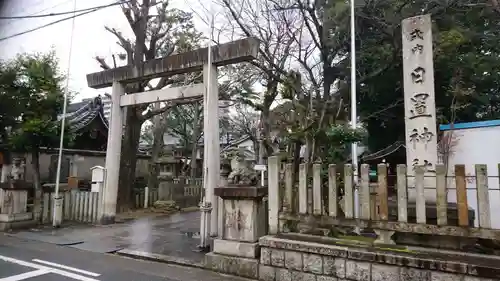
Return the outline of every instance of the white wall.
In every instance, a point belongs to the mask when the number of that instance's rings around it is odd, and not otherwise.
[[[451,132],[456,141],[456,145],[451,150],[452,152],[449,158],[448,173],[449,176],[454,176],[454,165],[458,164],[462,164],[466,166],[466,175],[475,176],[475,170],[474,165],[479,164],[486,164],[489,178],[488,182],[490,190],[490,208],[493,228],[500,228],[500,216],[496,215],[500,213],[500,197],[498,173],[498,163],[500,163],[500,126],[486,127],[464,129],[456,129],[452,131],[446,131],[445,133]],[[468,176],[467,186],[468,190],[467,194],[469,207],[474,208],[476,216],[475,226],[478,226],[478,219],[476,183],[475,178]],[[448,191],[448,198],[449,202],[456,202],[456,195],[454,178],[448,177],[448,187],[454,188]]]

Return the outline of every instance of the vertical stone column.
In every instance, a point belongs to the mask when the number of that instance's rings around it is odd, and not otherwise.
[[[123,117],[123,110],[120,105],[120,97],[125,93],[123,85],[119,82],[114,82],[112,88],[112,95],[111,99],[112,103],[111,108],[110,128],[108,138],[105,165],[106,171],[102,215],[100,219],[102,224],[106,224],[113,223],[115,218],[118,188],[119,174],[121,153]]]
[[[205,150],[204,161],[204,181],[205,197],[207,202],[211,203],[210,226],[209,228],[210,236],[217,237],[218,209],[218,199],[214,196],[214,191],[217,187],[219,183],[220,171],[220,152],[219,129],[218,85],[217,78],[217,69],[215,65],[211,65],[205,64],[203,70],[203,81],[205,88],[204,103],[205,107],[204,112],[204,146]]]
[[[415,187],[413,178],[415,166],[424,166],[426,179],[425,182],[425,187],[435,187],[435,165],[437,161],[437,143],[436,120],[433,59],[432,38],[432,24],[430,15],[422,15],[403,20],[402,25],[404,93],[406,138],[406,152],[408,171],[408,187]],[[427,202],[435,202],[436,198],[436,191],[427,189],[424,193]],[[415,201],[416,196],[415,189],[410,189],[409,194],[409,201]]]

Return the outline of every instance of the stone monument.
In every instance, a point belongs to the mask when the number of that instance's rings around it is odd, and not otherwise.
[[[408,194],[408,222],[416,223],[416,212],[417,196],[415,187],[414,172],[416,166],[423,166],[425,170],[424,179],[424,194],[426,209],[426,224],[437,224],[436,189],[436,177],[435,168],[438,160],[436,110],[435,101],[432,32],[431,16],[427,14],[405,19],[402,23],[403,69],[404,90],[406,154]],[[397,244],[415,245],[448,248],[459,248],[463,241],[442,236],[438,237],[408,233],[396,233],[395,238]],[[447,211],[448,223],[452,225],[458,224],[456,203],[448,203]],[[398,207],[396,202],[392,200],[389,202],[390,220],[396,220]],[[471,209],[468,216],[474,221],[474,213]]]
[[[227,185],[223,187],[219,187],[215,189],[215,195],[221,197],[223,206],[222,211],[223,217],[221,218],[223,227],[222,232],[219,238],[214,240],[213,252],[206,254],[205,259],[205,266],[210,269],[220,272],[254,279],[258,278],[259,252],[259,248],[258,239],[266,234],[266,207],[262,200],[267,194],[267,187],[263,187],[257,186],[258,180],[256,172],[247,167],[239,166],[229,174]]]
[[[414,202],[416,197],[414,186],[414,169],[418,164],[425,167],[425,188],[424,195],[427,202],[436,202],[436,195],[435,186],[435,165],[438,159],[436,123],[436,119],[432,38],[432,25],[430,15],[422,15],[403,20],[402,26],[403,63],[405,118],[406,153],[408,172],[408,186],[412,187],[409,191],[409,200]]]

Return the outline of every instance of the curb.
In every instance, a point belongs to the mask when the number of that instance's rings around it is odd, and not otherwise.
[[[127,249],[123,249],[116,252],[114,254],[131,258],[158,262],[177,265],[188,267],[192,267],[202,269],[206,269],[202,263],[198,263],[180,257],[176,257],[172,256],[140,251]]]

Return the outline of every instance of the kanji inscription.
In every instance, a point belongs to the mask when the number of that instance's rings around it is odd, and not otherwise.
[[[423,40],[423,33],[420,29],[416,28],[417,29],[413,29],[410,33],[410,41],[413,41],[417,39]]]
[[[416,167],[417,166],[423,166],[426,172],[430,172],[434,171],[433,166],[433,165],[430,161],[426,160],[421,160],[417,158],[414,158],[412,162],[412,166],[414,170]]]
[[[411,75],[413,83],[419,84],[418,83],[422,84],[424,81],[425,69],[419,66],[412,71],[410,75]]]
[[[226,214],[227,218],[226,219],[227,226],[231,228],[234,228],[239,231],[245,228],[245,224],[246,216],[241,210],[235,210],[232,212],[230,212]]]
[[[410,138],[409,142],[413,144],[413,148],[416,149],[418,143],[419,144],[423,144],[425,148],[427,148],[427,144],[431,142],[433,140],[434,134],[426,127],[424,127],[422,131],[418,132],[420,131],[417,129],[413,129],[411,135],[410,133]]]
[[[433,115],[429,112],[426,100],[429,98],[429,94],[425,93],[419,93],[414,95],[411,99],[412,109],[410,109],[411,116],[408,118],[413,119],[419,117],[430,117]]]
[[[424,46],[420,44],[416,44],[412,49],[412,53],[415,54],[417,53],[422,54],[424,49],[423,47]]]

